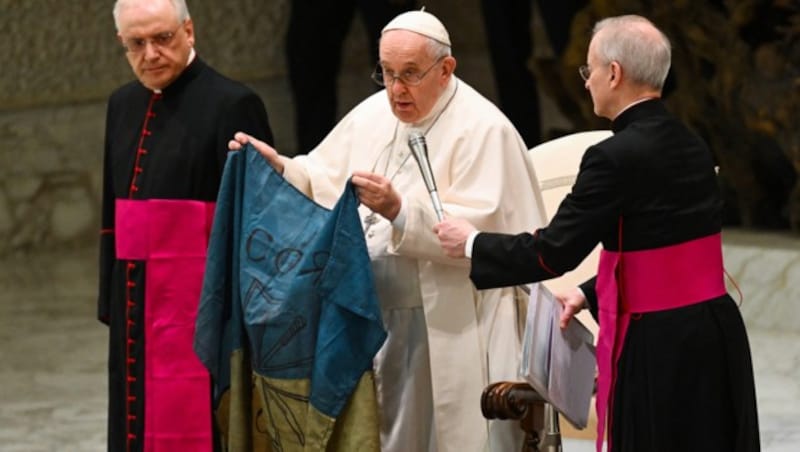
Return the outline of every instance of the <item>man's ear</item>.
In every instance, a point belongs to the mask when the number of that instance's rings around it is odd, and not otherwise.
[[[195,43],[195,36],[193,26],[193,22],[191,18],[187,19],[186,18],[186,23],[184,24],[185,30],[187,37],[187,41],[191,47],[194,47]]]
[[[448,75],[453,73],[454,72],[457,65],[456,59],[452,55],[444,58],[444,60],[442,64],[442,66],[445,70]]]
[[[613,61],[610,65],[610,81],[612,82],[619,83],[621,78],[622,69],[618,62]]]

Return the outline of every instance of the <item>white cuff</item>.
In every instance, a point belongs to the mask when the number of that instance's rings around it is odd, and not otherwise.
[[[399,211],[395,219],[391,221],[393,227],[403,232],[405,227],[406,221],[406,206],[405,197],[401,197],[401,206]]]
[[[472,251],[473,245],[475,238],[480,232],[480,231],[475,230],[470,233],[465,243],[465,247],[464,251],[465,257],[471,259],[472,255]]]

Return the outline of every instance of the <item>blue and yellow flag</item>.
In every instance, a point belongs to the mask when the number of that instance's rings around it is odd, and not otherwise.
[[[218,414],[224,414],[230,426],[221,425],[227,450],[253,450],[258,431],[265,433],[270,449],[277,451],[346,450],[379,450],[377,414],[371,373],[372,360],[386,338],[363,233],[357,211],[358,200],[349,182],[333,211],[320,206],[294,188],[250,146],[228,156],[218,196],[195,334],[195,351],[212,375]]]

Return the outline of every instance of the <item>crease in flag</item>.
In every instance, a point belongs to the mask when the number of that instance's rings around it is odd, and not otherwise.
[[[228,155],[217,200],[195,332],[194,351],[212,375],[214,404],[226,451],[259,449],[259,443],[267,443],[275,450],[379,450],[378,418],[372,376],[372,360],[386,338],[365,241],[357,210],[358,200],[349,181],[333,210],[319,205],[284,180],[251,145]]]

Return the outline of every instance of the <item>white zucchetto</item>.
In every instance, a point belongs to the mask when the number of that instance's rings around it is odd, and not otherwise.
[[[436,17],[429,13],[423,10],[417,11],[408,11],[397,16],[388,23],[383,29],[381,35],[391,30],[408,30],[431,38],[447,46],[451,46],[449,35],[445,27]]]

